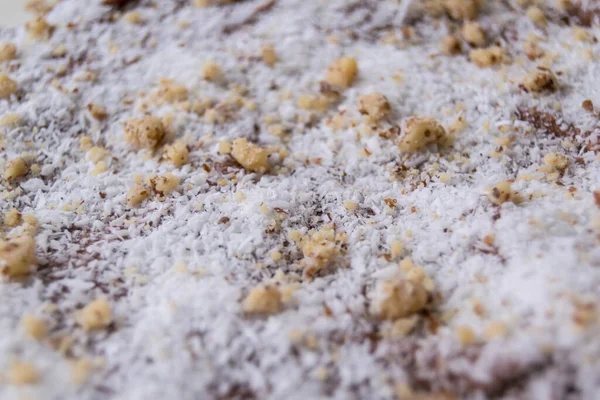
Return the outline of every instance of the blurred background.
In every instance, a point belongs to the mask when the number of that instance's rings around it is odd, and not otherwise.
[[[24,6],[27,0],[0,0],[0,25],[5,26],[12,26],[21,24],[27,21],[28,17],[31,17],[24,10]]]

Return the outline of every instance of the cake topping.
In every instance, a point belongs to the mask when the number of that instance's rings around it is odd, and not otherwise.
[[[21,237],[11,238],[4,240],[0,239],[0,275],[12,278],[29,274],[36,263],[35,246],[35,242],[33,238],[29,236],[19,236]]]
[[[140,119],[130,119],[125,122],[125,140],[136,147],[151,149],[155,149],[161,142],[165,135],[166,131],[163,123],[160,118],[152,116],[146,116]]]
[[[398,146],[401,151],[408,152],[415,152],[423,149],[430,144],[442,143],[446,136],[446,132],[443,126],[439,122],[432,118],[428,117],[411,117],[404,122]]]

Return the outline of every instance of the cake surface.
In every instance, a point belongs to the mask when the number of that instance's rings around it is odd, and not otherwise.
[[[600,388],[600,335],[598,313],[600,270],[600,88],[598,6],[595,1],[369,0],[145,0],[135,1],[30,1],[35,17],[23,28],[0,28],[0,228],[0,398],[87,399],[360,399],[593,399]]]

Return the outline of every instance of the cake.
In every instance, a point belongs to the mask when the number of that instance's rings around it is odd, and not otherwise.
[[[326,399],[594,399],[600,388],[600,342],[598,312],[600,276],[600,134],[599,4],[584,0],[238,0],[32,0],[27,4],[33,18],[24,27],[0,29],[0,228],[0,397],[8,399]]]

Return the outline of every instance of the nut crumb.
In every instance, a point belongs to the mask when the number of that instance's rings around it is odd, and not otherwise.
[[[230,154],[232,150],[232,144],[226,141],[220,141],[218,144],[218,152],[223,155]]]
[[[443,126],[435,119],[427,117],[410,117],[405,123],[403,127],[402,132],[398,146],[401,151],[408,152],[415,152],[421,150],[430,144],[441,143],[446,137],[446,132]]]
[[[339,249],[335,240],[335,232],[332,226],[324,226],[318,231],[301,239],[300,246],[302,252],[308,264],[308,268],[304,272],[310,276],[317,272],[333,261],[339,255]]]
[[[102,106],[94,103],[90,103],[87,107],[88,111],[93,118],[98,120],[102,120],[106,119],[107,115],[106,109]]]
[[[27,334],[27,335],[36,340],[40,340],[47,336],[48,328],[45,320],[34,315],[30,314],[27,314],[22,317],[21,321],[21,325]]]
[[[271,67],[272,67],[277,63],[278,59],[275,49],[273,45],[267,45],[261,48],[261,56],[264,63]]]
[[[265,285],[261,285],[252,289],[244,300],[242,305],[245,312],[255,314],[274,314],[280,311],[282,307],[282,301],[281,294],[278,288],[274,286]]]
[[[32,266],[36,264],[35,246],[35,242],[33,238],[28,236],[20,236],[22,237],[13,238],[6,240],[0,240],[0,274],[9,277],[16,277],[29,274]]]
[[[551,92],[555,92],[558,88],[558,80],[556,76],[553,71],[548,68],[539,66],[535,71],[533,71],[524,78],[520,86],[523,89],[528,92],[534,92],[538,93],[546,91]]]
[[[350,57],[342,57],[331,63],[327,70],[326,77],[326,81],[331,85],[342,88],[347,88],[352,85],[358,73],[358,65],[355,59]]]
[[[95,330],[104,328],[111,324],[112,320],[112,314],[111,307],[105,298],[100,298],[91,302],[78,312],[77,320],[84,330]]]
[[[170,145],[166,147],[166,156],[175,166],[180,167],[188,163],[189,161],[189,151],[186,143],[181,140],[179,140]]]
[[[495,204],[500,205],[506,202],[513,202],[517,203],[519,199],[519,195],[511,189],[511,183],[508,181],[502,181],[490,188],[488,195],[489,199]]]
[[[353,201],[349,200],[345,200],[344,199],[343,204],[346,209],[347,210],[351,212],[355,211],[357,207],[357,203]]]
[[[29,33],[29,38],[37,40],[48,40],[50,37],[54,28],[54,27],[49,24],[44,16],[40,16],[31,20],[25,24],[25,27]]]
[[[8,379],[11,384],[19,386],[35,384],[39,381],[40,377],[39,373],[37,369],[33,364],[21,362],[17,362],[12,365],[8,374]]]
[[[593,100],[587,99],[582,102],[582,108],[587,111],[590,112],[594,112],[594,105],[592,101]]]
[[[472,46],[477,47],[481,47],[485,46],[486,42],[486,34],[480,24],[476,22],[467,21],[463,25],[461,29],[461,34],[464,39]]]
[[[9,77],[8,75],[3,72],[0,72],[0,99],[8,98],[17,91],[18,86],[16,82]]]
[[[0,62],[4,62],[12,60],[16,58],[17,50],[16,46],[14,44],[6,42],[2,42],[1,44],[0,42]]]
[[[129,189],[129,190],[126,196],[126,201],[128,205],[134,207],[140,204],[149,197],[149,190],[144,187],[144,186],[140,184],[136,184],[133,188]]]
[[[214,82],[218,82],[223,80],[224,75],[222,70],[220,66],[216,63],[211,61],[204,64],[202,70],[202,74],[204,79],[208,81]]]
[[[268,155],[269,155],[267,150],[249,142],[245,139],[234,139],[231,151],[231,156],[247,170],[254,172],[264,173],[269,170]]]
[[[297,101],[297,104],[301,109],[315,111],[326,111],[330,104],[330,100],[327,96],[319,95],[300,95]]]
[[[472,62],[481,68],[493,66],[506,61],[507,59],[504,49],[498,46],[492,46],[487,48],[477,49],[470,50],[469,57]]]
[[[160,143],[165,136],[166,130],[161,119],[153,116],[146,116],[141,119],[130,119],[125,122],[125,140],[136,147],[140,148],[155,149]]]
[[[542,28],[546,26],[547,22],[546,17],[544,13],[539,7],[535,6],[530,6],[527,10],[526,15],[527,13],[527,17],[539,28]]]
[[[557,153],[549,153],[544,156],[543,160],[546,165],[560,171],[566,170],[569,161],[567,157],[561,154]]]
[[[148,178],[147,181],[148,186],[152,188],[153,191],[162,196],[169,194],[176,190],[179,184],[179,179],[177,176],[170,173],[166,173],[165,175],[159,176],[154,175]]]
[[[445,6],[448,13],[453,19],[460,20],[472,20],[476,19],[479,13],[480,4],[481,0],[445,0]]]
[[[177,83],[170,79],[161,79],[156,95],[160,100],[168,103],[172,103],[183,102],[187,100],[189,96],[189,92],[187,88],[183,85]]]
[[[386,97],[382,93],[374,92],[369,94],[365,95],[359,97],[358,104],[358,109],[361,114],[365,114],[369,116],[371,120],[375,122],[381,120],[385,118],[390,114],[391,108],[389,103]]]
[[[475,333],[471,327],[466,325],[464,326],[460,326],[456,327],[455,332],[456,335],[461,344],[466,345],[474,343],[476,339],[476,337]]]
[[[16,208],[12,208],[8,211],[7,211],[4,217],[4,225],[8,227],[13,227],[18,226],[21,220],[21,214]]]
[[[441,44],[441,49],[444,54],[449,56],[453,55],[460,54],[462,50],[462,45],[460,39],[455,35],[450,34],[444,38]]]
[[[376,288],[376,294],[370,310],[371,314],[382,319],[394,320],[407,317],[420,311],[426,307],[428,300],[428,294],[422,284],[412,280],[397,280],[393,281],[379,281]]]
[[[28,167],[26,163],[22,157],[18,157],[11,160],[7,163],[5,168],[4,175],[5,179],[10,180],[16,179],[26,175],[28,171]]]
[[[534,41],[530,40],[525,42],[524,47],[524,51],[529,60],[535,60],[544,56],[544,50],[540,48],[538,44]]]
[[[143,23],[143,19],[141,13],[138,11],[131,11],[129,12],[128,12],[123,15],[123,19],[128,23],[132,24],[139,25]]]

